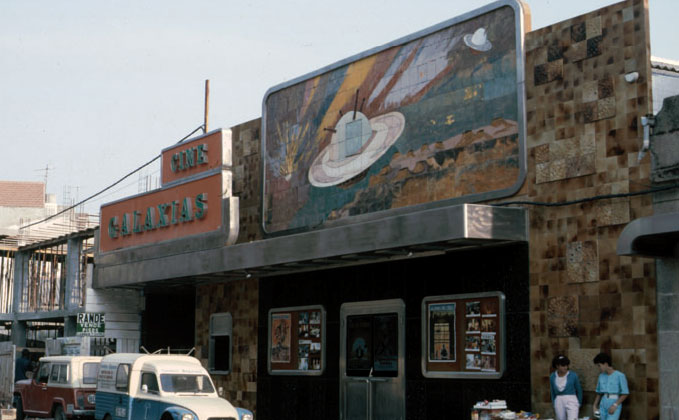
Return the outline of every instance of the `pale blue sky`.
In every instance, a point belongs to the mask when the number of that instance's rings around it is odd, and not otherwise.
[[[341,2],[283,1],[74,0],[1,0],[0,5],[0,137],[4,158],[0,170],[0,180],[43,180],[45,166],[49,164],[48,192],[57,194],[59,204],[66,185],[81,199],[103,188],[151,158],[203,123],[204,79],[211,79],[210,128],[228,127],[260,117],[262,96],[270,87],[490,3],[486,1],[345,0]],[[676,5],[669,0],[650,0],[652,55],[679,60],[679,54],[671,44],[678,38]],[[598,0],[529,0],[534,29],[591,11],[613,2]],[[88,212],[97,213],[99,204],[138,192],[138,176],[134,176],[110,193],[87,206]]]

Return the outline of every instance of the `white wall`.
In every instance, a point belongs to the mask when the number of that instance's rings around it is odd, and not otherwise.
[[[141,333],[141,312],[144,306],[144,300],[141,291],[120,289],[91,289],[92,279],[92,266],[88,265],[87,285],[84,311],[104,313],[106,318],[105,333],[105,338],[115,338],[117,342],[116,352],[139,352]]]

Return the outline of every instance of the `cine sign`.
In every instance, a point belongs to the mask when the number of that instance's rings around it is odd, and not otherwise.
[[[76,336],[103,337],[105,332],[105,314],[101,313],[78,313],[77,315]]]

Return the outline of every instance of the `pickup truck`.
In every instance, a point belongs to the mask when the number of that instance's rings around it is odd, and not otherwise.
[[[14,405],[17,411],[17,420],[22,420],[26,417],[52,418],[59,420],[89,418],[94,418],[96,383],[101,357],[91,356],[49,356],[40,358],[38,367],[32,378],[19,381],[14,385]]]

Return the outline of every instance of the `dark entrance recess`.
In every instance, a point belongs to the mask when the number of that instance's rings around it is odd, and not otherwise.
[[[141,345],[149,351],[153,352],[159,349],[166,349],[170,347],[173,352],[182,351],[187,352],[194,347],[195,337],[195,288],[191,286],[180,286],[176,287],[149,287],[144,290],[145,302],[145,309],[142,315],[142,330]]]
[[[531,409],[530,369],[528,247],[524,243],[456,252],[436,256],[357,266],[260,279],[259,320],[266,320],[270,308],[312,305],[323,305],[327,312],[326,340],[323,344],[327,350],[326,368],[322,376],[299,376],[269,375],[267,369],[267,322],[259,322],[258,345],[257,419],[340,418],[340,308],[343,303],[401,298],[405,303],[405,342],[406,419],[448,418],[469,418],[471,408],[477,401],[487,399],[506,399],[510,409]],[[501,379],[444,379],[423,377],[421,365],[421,307],[423,298],[429,296],[485,292],[500,291],[506,295],[506,370]],[[356,318],[357,322],[375,320]]]

